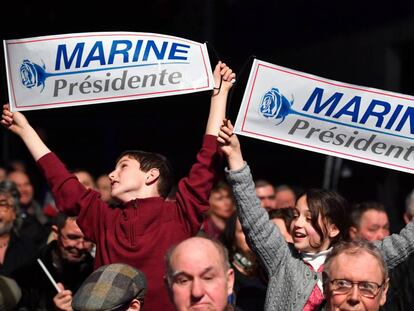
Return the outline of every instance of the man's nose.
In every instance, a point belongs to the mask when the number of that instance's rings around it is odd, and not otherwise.
[[[387,230],[379,230],[377,233],[375,240],[383,240],[387,235],[388,237],[389,233]]]
[[[87,249],[91,243],[90,241],[86,240],[84,239],[86,238],[80,238],[76,239],[75,247],[80,250]]]
[[[360,302],[360,298],[359,291],[357,284],[353,284],[352,288],[348,295],[348,303],[351,305],[355,305],[359,303]]]
[[[202,297],[204,293],[204,290],[202,285],[200,281],[199,280],[195,280],[192,282],[191,291],[191,295],[193,298],[194,299],[198,299]]]

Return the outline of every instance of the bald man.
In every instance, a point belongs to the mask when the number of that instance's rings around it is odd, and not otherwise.
[[[166,256],[167,270],[167,284],[176,310],[181,311],[200,308],[208,310],[215,310],[219,311],[232,310],[232,307],[228,305],[228,296],[232,295],[234,280],[234,272],[229,265],[227,250],[218,241],[203,237],[193,237],[183,241],[169,251]]]

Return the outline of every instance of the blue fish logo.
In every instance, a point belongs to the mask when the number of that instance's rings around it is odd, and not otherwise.
[[[290,101],[280,92],[278,88],[273,88],[266,92],[262,99],[259,109],[260,114],[264,117],[268,119],[272,119],[281,120],[275,125],[277,125],[283,122],[287,115],[293,112],[292,106],[294,101],[293,99]]]

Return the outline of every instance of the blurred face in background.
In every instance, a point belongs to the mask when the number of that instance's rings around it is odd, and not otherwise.
[[[222,219],[227,219],[234,213],[235,209],[234,203],[230,191],[225,188],[221,188],[217,190],[212,192],[211,193],[209,199],[211,213]]]
[[[296,196],[294,192],[292,190],[288,189],[282,189],[284,190],[277,191],[276,194],[277,208],[294,208],[295,206],[296,200]]]
[[[20,203],[23,205],[27,205],[31,203],[33,199],[34,193],[33,185],[32,185],[28,176],[26,173],[19,171],[13,171],[15,172],[11,172],[8,176],[8,180],[9,179],[15,183],[17,187],[20,194]]]
[[[111,182],[109,176],[105,175],[101,175],[97,180],[96,184],[97,188],[101,195],[102,200],[106,202],[107,202],[111,200]]]
[[[380,211],[372,209],[366,211],[362,214],[358,228],[352,227],[350,232],[351,238],[360,238],[365,239],[369,241],[381,240],[390,235],[389,226],[388,216],[384,211]]]
[[[79,172],[75,172],[74,174],[83,185],[88,189],[94,189],[96,188],[94,180],[92,176],[86,171],[77,171]]]
[[[2,236],[6,234],[9,234],[10,230],[13,228],[13,224],[16,217],[16,215],[15,211],[13,207],[13,199],[11,195],[9,194],[0,194],[0,236]]]
[[[271,221],[278,226],[280,232],[284,237],[286,241],[286,242],[293,243],[293,240],[291,235],[288,230],[285,222],[284,219],[280,218],[272,218]]]
[[[7,175],[6,169],[5,169],[2,167],[0,167],[0,181],[2,181],[6,179],[6,175]]]
[[[93,245],[93,243],[85,238],[82,232],[76,223],[75,219],[68,218],[63,228],[59,231],[57,227],[53,226],[53,231],[57,234],[58,238],[59,251],[60,251],[62,258],[66,260],[71,263],[75,263],[83,261],[91,250]]]
[[[251,252],[251,250],[248,245],[246,241],[244,233],[243,233],[241,224],[239,220],[237,220],[236,223],[235,238],[236,248],[239,250],[245,255]]]
[[[262,207],[269,211],[277,208],[277,204],[275,191],[273,186],[271,185],[265,185],[267,186],[256,187],[256,194],[259,199],[260,199]]]

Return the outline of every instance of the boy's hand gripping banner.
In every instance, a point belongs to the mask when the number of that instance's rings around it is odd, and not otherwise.
[[[4,45],[9,93],[9,99],[12,110],[29,110],[90,104],[174,95],[209,90],[213,88],[214,84],[206,46],[200,43],[180,38],[159,34],[110,32],[112,33],[88,33],[61,35],[4,41]]]
[[[285,68],[255,59],[235,126],[235,133],[290,146],[406,172],[414,173],[414,97],[330,80]]]

